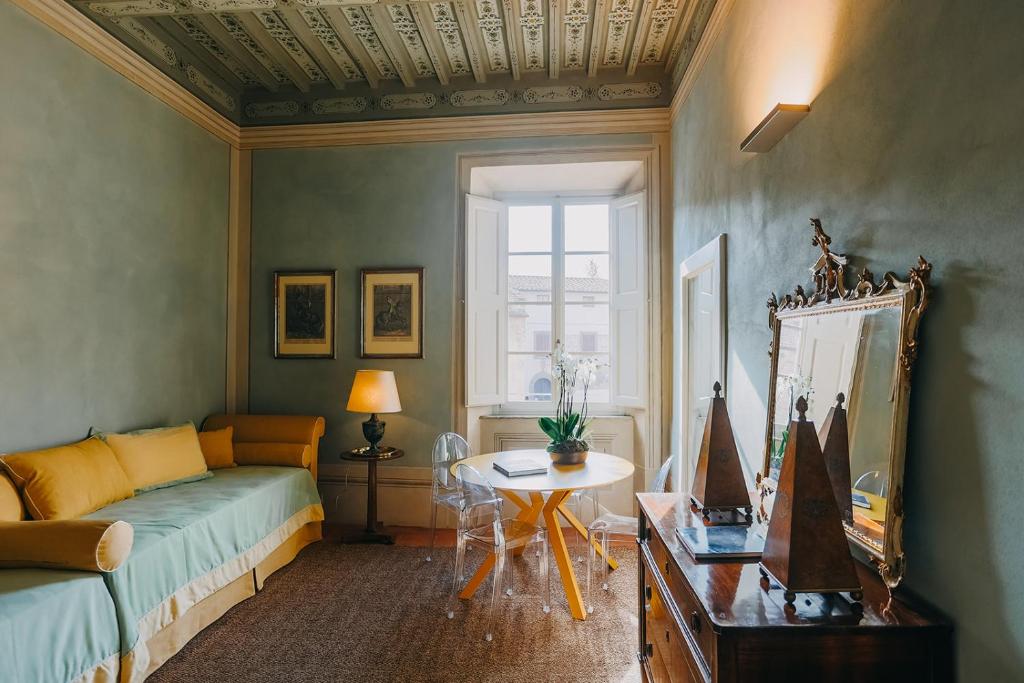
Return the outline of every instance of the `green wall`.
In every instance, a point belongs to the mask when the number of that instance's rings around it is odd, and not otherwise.
[[[769,369],[766,299],[770,292],[790,292],[795,284],[810,285],[808,269],[817,253],[810,244],[809,217],[821,217],[835,249],[852,254],[856,270],[867,264],[878,276],[890,269],[903,274],[921,253],[933,263],[934,300],[925,317],[912,397],[906,488],[907,584],[955,619],[961,681],[1024,681],[1024,592],[1021,587],[1024,546],[1022,493],[1024,426],[1024,364],[1020,361],[1024,328],[1024,281],[1021,277],[1024,189],[1024,6],[1015,0],[969,3],[956,0],[856,0],[779,3],[738,0],[696,86],[673,125],[675,264],[722,231],[728,234],[728,396],[744,457],[760,463]],[[769,91],[775,81],[781,90],[795,83],[776,79],[773,69],[795,73],[814,57],[823,61],[818,81],[810,115],[767,155],[741,155],[737,146],[761,116],[786,93]],[[807,25],[815,11],[821,26]],[[672,432],[678,434],[678,404]]]
[[[321,149],[255,151],[253,161],[251,380],[251,411],[256,412],[308,412],[326,416],[328,430],[321,446],[321,462],[337,464],[339,451],[363,444],[360,424],[367,416],[344,411],[355,369],[361,368],[394,369],[404,411],[388,416],[385,443],[405,449],[406,457],[395,465],[430,466],[430,449],[437,434],[452,429],[452,327],[457,214],[457,154],[513,150],[563,149],[652,143],[649,134],[344,147]],[[424,359],[364,360],[359,358],[360,267],[425,266]],[[325,268],[338,270],[337,356],[335,360],[273,359],[272,273],[276,270]]]
[[[195,420],[224,407],[228,147],[10,3],[0,1],[0,92],[4,93],[0,114],[0,309],[4,338],[0,348],[0,452],[54,444],[84,437],[90,427],[118,429]]]

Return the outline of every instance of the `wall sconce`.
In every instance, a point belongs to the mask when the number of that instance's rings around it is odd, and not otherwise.
[[[759,153],[768,152],[801,120],[809,113],[810,107],[806,105],[780,103],[776,105],[743,141],[740,146],[740,150],[744,152]]]

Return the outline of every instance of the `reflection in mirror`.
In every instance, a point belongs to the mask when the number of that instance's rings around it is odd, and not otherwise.
[[[774,410],[770,451],[769,478],[777,481],[797,398],[803,394],[809,402],[808,418],[820,429],[839,392],[847,397],[853,513],[853,528],[879,548],[883,545],[889,484],[892,429],[896,412],[901,311],[898,304],[889,307],[831,312],[827,315],[790,317],[780,320]]]

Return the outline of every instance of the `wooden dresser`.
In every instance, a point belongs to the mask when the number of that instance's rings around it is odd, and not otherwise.
[[[889,604],[886,589],[871,567],[857,563],[865,594],[863,617],[855,617],[844,598],[836,598],[830,607],[822,595],[800,595],[795,616],[785,615],[782,589],[762,590],[756,562],[695,562],[675,537],[675,529],[699,523],[679,494],[638,494],[640,512],[639,541],[639,655],[646,682],[741,682],[796,681],[868,683],[954,680],[952,627],[928,609],[899,600]]]

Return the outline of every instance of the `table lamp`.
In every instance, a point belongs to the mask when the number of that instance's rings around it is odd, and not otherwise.
[[[393,371],[379,370],[357,370],[354,379],[347,406],[347,412],[370,413],[370,419],[362,423],[363,433],[370,445],[370,451],[377,451],[379,443],[384,436],[385,422],[378,420],[378,413],[396,413],[402,410]]]

